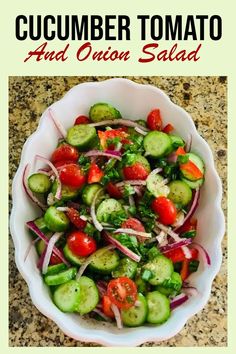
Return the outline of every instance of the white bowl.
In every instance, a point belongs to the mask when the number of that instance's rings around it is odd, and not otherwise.
[[[191,275],[191,284],[197,287],[199,293],[197,297],[192,297],[184,304],[173,311],[169,320],[160,326],[145,326],[134,328],[126,328],[119,330],[113,325],[80,317],[79,315],[62,313],[52,302],[48,289],[43,282],[41,275],[36,266],[37,256],[33,249],[24,263],[24,254],[31,240],[30,236],[25,226],[26,221],[33,219],[41,213],[27,197],[22,186],[22,175],[24,166],[29,162],[33,164],[35,153],[49,157],[56,145],[58,137],[56,130],[46,111],[42,116],[37,130],[27,140],[23,148],[20,164],[13,182],[13,207],[10,222],[11,233],[15,244],[15,258],[18,269],[27,282],[33,303],[43,314],[51,319],[69,336],[75,339],[87,342],[96,342],[106,346],[136,346],[147,341],[162,341],[174,336],[182,329],[188,319],[202,309],[209,299],[213,279],[219,271],[222,259],[221,244],[224,233],[224,217],[221,207],[222,188],[220,179],[215,169],[212,152],[204,139],[200,137],[189,114],[177,105],[173,104],[167,96],[160,90],[153,86],[137,84],[131,81],[117,78],[101,82],[91,82],[80,84],[71,89],[62,99],[55,103],[51,107],[56,117],[66,129],[73,125],[74,119],[80,114],[88,114],[89,107],[98,101],[107,102],[118,108],[123,116],[134,120],[145,117],[152,108],[159,107],[165,124],[170,123],[174,125],[177,134],[181,135],[186,141],[192,133],[192,150],[201,155],[206,164],[206,179],[201,191],[200,204],[197,211],[198,225],[197,241],[208,250],[212,263],[210,267],[204,268],[201,263],[197,272]]]

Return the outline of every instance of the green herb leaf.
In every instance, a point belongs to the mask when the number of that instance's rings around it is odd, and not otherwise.
[[[89,169],[91,164],[90,162],[90,159],[82,154],[81,154],[78,160],[78,162],[82,169],[85,174]]]
[[[131,195],[135,194],[135,192],[134,187],[127,183],[124,185],[124,191],[123,193],[124,197],[127,197]]]

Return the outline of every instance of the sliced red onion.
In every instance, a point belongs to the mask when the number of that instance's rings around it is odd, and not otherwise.
[[[68,207],[70,208],[70,207],[75,209],[78,210],[79,210],[80,206],[80,204],[76,202],[70,201],[68,201],[67,204]]]
[[[178,156],[177,156],[175,152],[172,152],[169,156],[168,154],[167,161],[171,163],[176,163],[177,161]]]
[[[117,150],[107,150],[109,149],[105,150],[105,153],[108,154],[115,156],[121,156],[121,152]]]
[[[56,233],[50,238],[47,246],[45,255],[42,267],[42,273],[45,274],[47,273],[48,267],[50,260],[50,259],[52,255],[53,249],[56,243],[63,234],[64,233],[60,232]]]
[[[138,197],[141,197],[142,195],[141,189],[139,187],[135,186],[134,185],[134,190]]]
[[[26,226],[31,230],[39,237],[44,241],[47,246],[49,242],[49,240],[41,231],[35,224],[34,221],[30,221],[26,223]],[[70,265],[66,259],[64,257],[62,252],[55,246],[53,247],[53,251],[62,261],[64,263],[69,267]]]
[[[165,253],[172,250],[191,244],[192,240],[190,238],[188,239],[181,239],[181,241],[172,243],[170,244],[165,245],[160,247],[160,251],[163,253]],[[191,251],[190,254],[191,256]]]
[[[176,232],[175,232],[170,228],[164,225],[157,221],[156,222],[157,227],[169,235],[177,242],[182,240]],[[155,228],[154,231],[156,232]]]
[[[32,248],[35,244],[36,243],[41,239],[38,237],[36,239],[32,240],[26,250],[24,258],[24,262],[25,262]]]
[[[159,167],[151,171],[148,177],[147,178],[150,176],[152,176],[156,174],[157,174],[162,171],[162,168]]]
[[[83,156],[89,157],[96,156],[100,156],[111,157],[116,159],[120,161],[121,161],[121,156],[119,156],[110,152],[111,153],[103,152],[105,151],[96,150],[92,150],[88,152]]]
[[[49,108],[48,110],[50,118],[51,118],[57,129],[59,133],[60,133],[63,138],[66,138],[67,134],[66,130],[65,129],[61,123],[62,122],[59,122],[53,114],[51,109]]]
[[[135,235],[147,238],[151,238],[153,234],[144,232],[134,230],[129,228],[120,228],[116,230],[115,229],[114,233],[124,233],[132,235]]]
[[[197,291],[196,287],[190,286],[184,286],[183,285],[182,290],[186,295],[193,296],[195,297],[196,296],[199,294],[198,289]]]
[[[106,232],[105,235],[106,238],[108,242],[109,242],[113,245],[128,257],[132,259],[137,262],[139,262],[141,259],[141,257],[135,253],[133,252],[128,248],[123,245],[117,240],[111,236]]]
[[[138,127],[133,128],[136,130],[134,131],[136,131],[140,134],[144,136],[147,135],[147,132],[142,129]]]
[[[134,197],[131,195],[129,195],[129,203],[131,207],[135,206],[135,204]]]
[[[47,208],[47,206],[38,200],[32,192],[28,186],[28,177],[30,169],[30,164],[27,164],[23,172],[23,178],[22,180],[24,189],[29,198],[39,207],[43,210],[46,210]]]
[[[53,171],[56,177],[57,181],[57,186],[58,184],[57,190],[55,196],[59,201],[61,198],[61,191],[62,187],[58,172],[56,168],[52,163],[52,162],[45,158],[45,157],[38,155],[36,155],[36,159],[41,161],[49,165],[49,166]]]
[[[205,266],[210,266],[211,264],[211,260],[209,255],[207,251],[204,247],[199,244],[195,242],[191,244],[193,245],[192,246],[196,249],[198,250],[200,255],[203,260]]]
[[[103,227],[101,223],[97,220],[96,213],[95,209],[96,201],[99,195],[102,191],[102,189],[101,189],[99,190],[98,190],[94,197],[93,202],[92,200],[91,210],[92,211],[90,211],[93,223],[96,229],[101,232],[103,229]]]
[[[108,120],[104,120],[100,122],[94,123],[89,124],[89,125],[94,127],[108,125],[122,125],[132,127],[136,127],[148,132],[150,130],[146,128],[139,124],[134,121],[125,119],[110,119]]]
[[[179,230],[180,226],[181,227],[191,218],[195,211],[198,205],[199,200],[200,196],[200,189],[196,189],[191,206],[183,221],[182,225],[175,228],[174,230],[175,232]]]
[[[189,298],[186,294],[182,293],[178,295],[171,300],[170,306],[171,310],[173,310],[187,301]]]
[[[185,150],[186,152],[190,152],[192,145],[192,134],[189,134],[189,137],[187,141],[185,146]]]
[[[146,185],[146,181],[142,180],[127,180],[125,181],[124,181],[116,183],[116,184],[117,187],[121,187],[125,185],[125,184],[136,185],[144,186]]]
[[[118,308],[115,304],[111,304],[111,308],[115,316],[116,321],[118,329],[122,329],[123,327],[123,325],[119,309]]]
[[[102,297],[106,294],[107,290],[107,284],[105,282],[101,281],[97,281],[97,285],[96,283],[99,293],[100,297]]]
[[[40,169],[36,172],[42,174],[43,174],[49,177],[51,176],[51,172],[49,171],[45,171],[44,169]]]
[[[181,247],[183,252],[186,259],[191,259],[192,257],[192,256],[191,252],[187,246],[183,246]]]
[[[93,311],[94,312],[98,314],[100,316],[106,321],[108,322],[112,322],[111,318],[110,318],[104,314],[104,312],[97,308],[94,308]]]
[[[167,238],[167,234],[163,231],[162,230],[159,234],[158,232],[156,229],[153,230],[157,233],[158,233],[158,234],[155,239],[158,241],[159,245],[159,247],[164,247],[168,242]],[[160,249],[163,253],[164,251]]]
[[[175,228],[182,226],[184,221],[185,216],[183,212],[184,211],[179,211],[177,214],[177,216],[175,221],[172,225],[172,227],[176,227]]]
[[[71,209],[68,207],[58,207],[56,208],[58,211],[67,212]]]

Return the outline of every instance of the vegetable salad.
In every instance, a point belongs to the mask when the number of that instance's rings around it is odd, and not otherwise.
[[[210,259],[206,250],[194,240],[197,233],[197,220],[193,215],[198,205],[201,187],[204,182],[205,167],[203,159],[191,149],[191,134],[186,142],[177,133],[171,124],[164,125],[159,108],[152,109],[145,119],[134,120],[124,119],[118,109],[107,103],[96,103],[90,108],[88,116],[81,115],[76,118],[73,126],[66,131],[50,109],[48,113],[60,135],[57,145],[49,158],[38,155],[34,157],[42,165],[32,174],[30,164],[26,164],[23,175],[23,185],[28,197],[42,210],[38,218],[26,223],[32,237],[31,245],[26,251],[25,260],[34,244],[38,254],[37,266],[51,292],[52,301],[63,312],[73,312],[82,315],[88,314],[98,320],[116,322],[118,328],[139,326],[148,323],[158,325],[168,320],[172,311],[193,296],[197,295],[197,289],[188,282],[189,275],[198,270],[199,262],[210,265]]]

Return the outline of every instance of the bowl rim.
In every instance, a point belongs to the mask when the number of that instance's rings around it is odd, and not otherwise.
[[[214,203],[217,210],[220,221],[220,226],[216,237],[217,241],[216,245],[217,261],[214,268],[210,271],[208,285],[198,304],[193,311],[182,317],[176,327],[165,336],[153,335],[151,330],[143,337],[135,335],[130,336],[130,333],[121,334],[108,333],[106,329],[99,331],[90,331],[81,327],[82,331],[79,335],[68,329],[63,321],[56,315],[51,313],[41,302],[32,284],[30,277],[26,274],[24,262],[22,262],[21,255],[17,246],[19,241],[17,237],[17,229],[14,221],[17,213],[15,202],[17,195],[18,181],[22,172],[22,166],[25,153],[35,136],[39,133],[42,128],[42,123],[45,118],[48,108],[41,115],[37,129],[29,136],[24,144],[22,149],[20,162],[16,173],[13,180],[12,189],[12,208],[10,218],[10,230],[13,240],[15,248],[15,261],[18,269],[28,286],[31,298],[33,303],[42,314],[54,321],[63,332],[74,339],[86,342],[95,342],[105,346],[137,346],[145,342],[150,341],[158,342],[169,339],[177,334],[184,326],[188,320],[205,306],[210,296],[213,281],[220,269],[222,261],[222,254],[221,243],[225,233],[225,217],[221,206],[222,194],[222,183],[215,166],[213,154],[207,142],[201,137],[196,128],[190,114],[181,107],[171,101],[169,97],[164,91],[153,85],[137,83],[125,78],[114,78],[96,82],[90,81],[81,83],[73,87],[59,100],[53,103],[50,107],[66,99],[77,86],[107,86],[118,83],[136,87],[137,88],[158,91],[161,96],[165,97],[166,101],[185,116],[191,126],[192,133],[196,135],[201,144],[204,144],[207,150],[209,159],[208,163],[214,176],[217,188],[217,192]],[[142,327],[136,327],[140,329]]]

